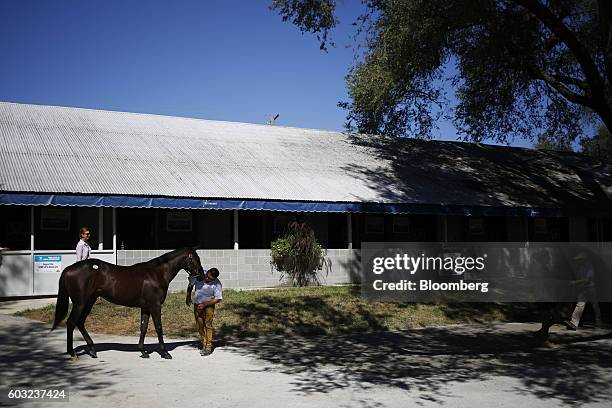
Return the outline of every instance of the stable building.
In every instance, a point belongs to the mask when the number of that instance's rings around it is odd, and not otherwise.
[[[610,241],[612,233],[612,167],[582,155],[470,143],[389,138],[315,130],[97,110],[0,102],[0,248],[0,297],[56,294],[59,271],[74,262],[79,228],[87,225],[91,231],[92,256],[114,263],[129,264],[145,261],[181,246],[198,246],[204,265],[219,267],[226,288],[268,287],[283,284],[270,265],[269,243],[283,232],[291,218],[306,219],[332,260],[332,271],[323,281],[327,283],[353,283],[359,276],[359,249],[362,242],[443,241]],[[186,288],[186,280],[178,276],[173,283],[172,289]]]

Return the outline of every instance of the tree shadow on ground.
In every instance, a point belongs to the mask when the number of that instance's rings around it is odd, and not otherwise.
[[[239,321],[223,324],[215,327],[216,336],[223,338],[246,337],[255,337],[260,335],[263,327],[267,333],[298,335],[316,335],[360,331],[387,330],[382,322],[390,315],[383,311],[370,311],[366,305],[355,301],[350,310],[342,309],[341,304],[333,304],[333,297],[328,297],[312,295],[306,295],[297,297],[283,298],[268,296],[259,297],[256,301],[224,305],[224,309],[230,311],[239,317]]]
[[[0,334],[0,343],[2,347],[0,354],[0,387],[27,387],[48,388],[55,387],[68,388],[69,392],[80,391],[83,395],[93,398],[103,397],[110,394],[109,387],[114,384],[108,380],[119,373],[115,370],[102,367],[94,367],[72,362],[63,354],[58,354],[57,349],[65,350],[65,331],[62,331],[63,336],[50,334],[48,325],[29,321],[25,325],[21,318],[4,317],[11,320],[3,325]]]
[[[406,332],[387,332],[329,337],[288,337],[280,336],[257,342],[238,340],[231,343],[242,353],[253,355],[276,365],[263,370],[277,370],[295,376],[294,390],[303,393],[331,392],[335,389],[353,386],[368,388],[376,386],[393,387],[415,392],[420,400],[439,402],[448,392],[449,383],[481,381],[500,376],[516,378],[523,386],[506,392],[518,394],[531,394],[542,399],[555,398],[568,405],[605,401],[609,401],[612,395],[609,385],[612,362],[606,357],[612,350],[609,335],[587,337],[573,335],[563,339],[561,348],[554,350],[538,350],[526,332],[502,333],[494,329],[455,327],[440,329],[425,329]]]
[[[239,311],[242,320],[234,325],[226,325],[217,330],[216,338],[239,353],[255,357],[271,364],[261,371],[277,371],[294,376],[293,391],[304,394],[326,393],[347,387],[360,387],[366,389],[383,386],[408,391],[417,396],[421,403],[430,402],[442,403],[449,392],[448,384],[483,381],[497,377],[511,377],[522,385],[511,390],[503,390],[511,395],[530,394],[542,400],[553,399],[561,404],[576,405],[612,400],[612,390],[609,385],[612,378],[612,362],[608,357],[612,351],[612,335],[605,331],[584,331],[573,333],[554,334],[553,338],[562,346],[553,350],[540,349],[532,333],[538,328],[534,325],[468,325],[398,331],[379,331],[383,316],[371,312],[365,305],[358,310],[366,332],[325,336],[318,335],[333,326],[349,325],[355,312],[336,308],[324,299],[313,297],[288,300],[269,297],[257,303],[245,303]],[[246,337],[258,335],[251,328],[250,322],[262,319],[284,319],[285,331],[276,335],[268,335],[255,339]],[[322,317],[319,321],[304,321],[294,312],[297,307]],[[459,307],[450,309],[452,313],[467,313],[468,309]]]

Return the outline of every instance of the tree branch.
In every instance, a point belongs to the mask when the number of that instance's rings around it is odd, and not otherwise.
[[[559,82],[564,83],[569,85],[573,85],[578,87],[584,91],[589,91],[589,85],[587,81],[569,76],[557,74],[553,75],[551,75],[552,77],[553,78]]]
[[[530,64],[528,68],[532,76],[536,79],[542,80],[552,87],[569,101],[578,104],[595,109],[596,105],[592,98],[576,93],[571,90],[561,81],[554,75],[550,75],[540,68]]]
[[[557,36],[553,34],[553,35],[547,38],[543,41],[543,48],[548,52],[554,48],[557,45],[561,43],[561,41]]]
[[[554,15],[550,9],[537,0],[509,0],[524,7],[546,26],[556,36],[564,43],[573,54],[585,75],[585,77],[590,86],[593,98],[598,100],[598,103],[607,103],[604,92],[604,82],[594,61],[575,35],[558,17]],[[558,83],[554,78],[550,78],[555,82]],[[606,0],[599,0],[605,3]]]
[[[602,39],[602,46],[604,53],[604,63],[606,68],[607,80],[608,84],[612,79],[612,31],[610,26],[612,23],[612,2],[609,0],[598,0],[598,7],[599,21]]]

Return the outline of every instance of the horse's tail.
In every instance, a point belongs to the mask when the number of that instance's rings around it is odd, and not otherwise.
[[[55,312],[54,322],[51,330],[54,330],[65,318],[68,312],[69,304],[69,297],[68,292],[65,285],[65,274],[66,270],[64,270],[61,275],[59,281],[59,286]]]

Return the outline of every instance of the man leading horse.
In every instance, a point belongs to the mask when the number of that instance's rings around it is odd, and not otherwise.
[[[129,266],[119,266],[96,259],[82,260],[65,268],[60,277],[57,302],[52,330],[56,328],[66,316],[69,306],[69,298],[73,304],[71,312],[67,320],[67,352],[73,359],[77,358],[73,348],[73,332],[76,325],[88,345],[88,354],[97,359],[94,344],[85,327],[85,321],[98,297],[119,305],[131,307],[139,307],[141,311],[139,349],[143,358],[148,358],[149,354],[144,350],[144,340],[148,326],[149,317],[152,317],[158,337],[161,356],[166,359],[172,359],[164,344],[161,317],[161,306],[164,302],[168,291],[169,284],[182,268],[192,277],[203,274],[203,269],[195,248],[181,248],[148,261]]]

